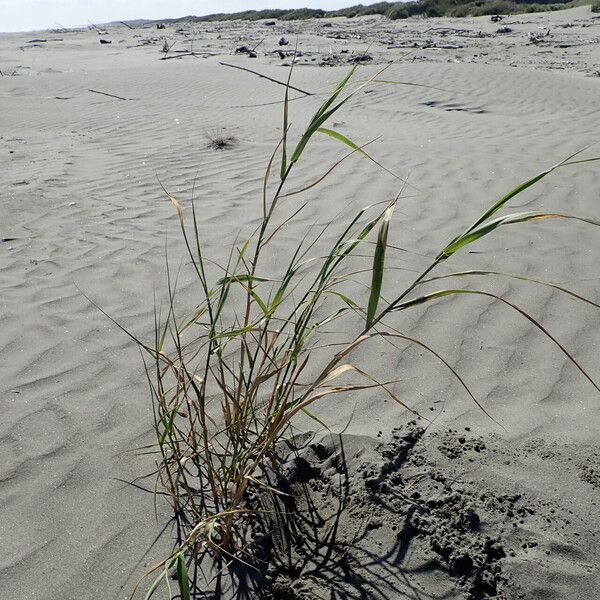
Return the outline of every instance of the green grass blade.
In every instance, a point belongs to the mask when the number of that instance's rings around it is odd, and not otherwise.
[[[324,293],[334,295],[338,297],[352,309],[356,311],[362,311],[361,307],[355,302],[345,295],[339,292],[331,290],[328,290]]]
[[[496,202],[477,219],[473,225],[466,230],[464,234],[455,238],[449,245],[451,245],[480,225],[499,210],[511,199],[526,189],[530,187],[539,181],[551,172],[551,170],[547,170],[524,182],[502,197]],[[444,253],[443,251],[440,255]]]
[[[176,565],[177,578],[181,596],[181,600],[191,600],[190,590],[189,585],[189,580],[188,573],[184,557],[182,554],[178,554]]]
[[[287,137],[289,126],[289,93],[291,77],[294,67],[298,43],[298,39],[296,42],[296,47],[294,53],[294,58],[290,67],[286,84],[285,95],[284,100],[283,121],[282,155],[282,159],[280,173],[281,182],[285,180],[288,165],[287,164]]]
[[[158,441],[159,445],[163,445],[168,436],[172,434],[173,430],[174,421],[177,415],[178,405],[171,412],[167,421],[163,416],[160,422],[164,425],[164,430],[162,433],[158,433]]]
[[[586,163],[600,160],[600,157],[596,157],[574,161],[570,160],[585,150],[585,148],[574,153],[559,163],[540,173],[519,185],[498,200],[476,220],[474,224],[466,230],[464,234],[453,239],[449,245],[451,245],[466,234],[478,227],[499,210],[510,200],[530,187],[557,169],[566,166]]]
[[[290,160],[291,164],[297,162],[309,141],[316,131],[338,110],[357,93],[376,78],[380,74],[390,66],[387,65],[371,78],[356,88],[336,104],[333,103],[347,84],[357,67],[356,64],[338,86],[333,94],[322,106],[313,118],[298,144]]]
[[[330,277],[342,260],[352,253],[357,246],[365,239],[372,230],[381,220],[385,216],[387,209],[382,212],[366,224],[363,227],[359,234],[352,238],[344,238],[348,233],[350,228],[354,225],[369,207],[361,210],[351,223],[342,236],[335,245],[333,250],[324,264],[319,274],[319,280],[323,283]]]
[[[338,309],[334,312],[320,321],[314,325],[314,328],[318,328],[330,323],[338,318],[347,312],[350,308],[344,307]]]
[[[387,208],[381,221],[373,260],[372,273],[371,289],[367,307],[366,324],[366,329],[370,328],[374,320],[381,293],[384,271],[385,253],[387,246],[387,240],[389,228],[389,224],[395,207],[395,202]]]
[[[161,572],[159,576],[155,579],[153,583],[148,590],[143,600],[149,600],[154,594],[160,585],[163,580],[168,576],[168,572],[167,574],[166,570]]]
[[[355,65],[337,86],[333,93],[321,106],[317,111],[311,120],[306,130],[295,149],[290,162],[293,163],[297,162],[306,145],[314,133],[325,120],[324,116],[333,104],[339,95],[346,86],[353,75],[358,65]]]
[[[570,296],[600,309],[600,304],[599,304],[564,287],[554,283],[536,279],[517,274],[488,270],[468,270],[437,276],[422,280],[419,284],[420,285],[454,277],[483,276],[491,275],[504,277],[541,285],[563,292]]]
[[[301,411],[310,418],[317,422],[318,423],[323,427],[329,431],[330,431],[330,429],[326,423],[324,422],[307,408],[302,408]]]
[[[330,97],[324,102],[315,114],[311,120],[311,124],[316,122],[329,108],[332,105],[351,79],[358,66],[359,65],[354,65],[347,74],[340,82],[336,87],[334,91]]]
[[[368,154],[359,146],[342,134],[334,130],[328,129],[322,127],[317,129],[318,132],[322,133],[340,141],[348,146],[353,150],[362,154],[370,158]]]
[[[590,224],[600,226],[600,221],[568,214],[557,213],[525,212],[523,213],[516,213],[497,218],[469,231],[458,238],[454,242],[450,244],[438,255],[437,259],[445,259],[470,244],[485,236],[501,226],[511,224],[560,218],[576,220]]]
[[[251,239],[248,239],[243,245],[241,249],[239,250],[238,255],[240,260],[242,260],[245,255],[246,254],[251,242]]]
[[[290,282],[295,274],[296,270],[291,267],[286,273],[282,283],[275,294],[273,300],[268,308],[269,314],[275,311],[283,300],[286,291]]]
[[[265,317],[269,317],[269,310],[266,304],[262,299],[254,290],[250,288],[246,288],[247,294],[248,292],[251,296],[259,306]]]
[[[337,131],[322,127],[318,127],[317,132],[322,133],[336,139],[351,148],[354,152],[358,152],[378,166],[393,176],[398,179],[403,179],[388,169],[369,154],[362,147],[357,145],[345,136]]]
[[[186,321],[177,331],[180,335],[185,331],[191,326],[197,322],[199,318],[206,314],[208,310],[206,306],[201,306],[195,311],[191,317],[189,317]]]

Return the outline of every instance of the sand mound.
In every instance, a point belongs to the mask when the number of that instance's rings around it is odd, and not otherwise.
[[[513,483],[510,487],[473,480],[473,471],[506,462],[508,454],[497,437],[483,438],[466,431],[427,432],[414,421],[394,431],[389,443],[378,443],[371,438],[349,435],[304,435],[299,448],[291,451],[280,476],[266,478],[286,495],[262,501],[261,506],[279,514],[276,520],[266,519],[263,533],[272,532],[260,558],[270,564],[256,591],[258,597],[300,599],[325,598],[435,598],[440,596],[473,600],[557,597],[585,597],[600,584],[593,565],[598,553],[586,557],[573,572],[573,559],[577,554],[578,534],[571,525],[573,512],[561,502],[543,500],[524,484]],[[527,453],[516,452],[510,456],[521,469]],[[561,580],[548,567],[562,561]]]

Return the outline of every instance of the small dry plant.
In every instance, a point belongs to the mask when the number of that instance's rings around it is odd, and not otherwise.
[[[248,522],[258,516],[247,503],[249,489],[264,485],[257,476],[264,465],[277,465],[276,444],[285,435],[290,422],[301,413],[319,421],[310,409],[317,400],[372,387],[404,406],[393,390],[393,381],[378,381],[353,359],[356,349],[379,337],[392,342],[417,344],[443,362],[473,400],[478,402],[450,363],[423,342],[402,332],[394,317],[417,306],[452,296],[479,295],[494,298],[527,319],[561,350],[597,390],[598,386],[562,345],[535,318],[510,301],[491,292],[467,287],[444,287],[428,293],[419,292],[424,283],[464,280],[472,276],[511,277],[550,287],[590,304],[598,305],[556,284],[495,271],[460,271],[436,276],[433,271],[455,254],[501,227],[556,218],[575,219],[597,226],[599,221],[560,213],[524,212],[496,216],[511,200],[557,169],[598,159],[579,159],[576,154],[522,183],[492,204],[475,222],[446,244],[412,283],[385,301],[381,295],[388,244],[388,232],[398,198],[361,210],[345,224],[326,256],[312,255],[323,232],[305,238],[292,249],[281,273],[264,273],[262,255],[302,206],[283,219],[276,216],[282,202],[318,185],[347,158],[357,153],[375,162],[361,147],[325,124],[360,91],[379,82],[380,72],[348,91],[357,67],[353,67],[313,116],[294,148],[289,147],[288,86],[283,109],[283,136],[267,163],[263,184],[262,217],[256,231],[244,243],[235,243],[220,278],[209,279],[210,261],[203,252],[201,226],[192,202],[189,224],[177,199],[167,195],[177,212],[185,245],[198,283],[201,302],[189,316],[180,319],[173,306],[176,288],[169,277],[169,308],[167,316],[156,315],[155,340],[147,345],[129,333],[151,359],[146,365],[154,412],[159,487],[169,498],[177,525],[178,542],[174,553],[145,575],[154,574],[146,598],[174,576],[178,582],[180,597],[188,600],[197,588],[195,568],[208,556],[225,566],[248,559],[253,543]],[[296,170],[315,135],[326,135],[348,146],[350,151],[302,189],[286,190],[291,171]],[[359,250],[370,255],[365,298],[350,297],[346,284],[359,272],[352,266]],[[356,330],[343,342],[328,343],[331,325],[349,317]],[[277,162],[280,166],[277,180],[272,176]]]
[[[219,151],[233,148],[238,142],[237,138],[232,134],[228,133],[223,130],[213,130],[206,133],[205,136],[207,140],[207,147],[211,149]]]

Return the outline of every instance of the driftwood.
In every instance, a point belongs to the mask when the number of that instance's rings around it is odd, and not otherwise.
[[[194,51],[190,52],[186,51],[175,51],[179,53],[169,56],[164,56],[159,59],[164,60],[175,59],[187,56],[193,56],[197,57],[208,56],[216,56],[221,53],[215,52],[198,52]]]
[[[442,45],[423,46],[422,49],[425,50],[454,50],[464,48],[464,46],[453,44],[440,44]]]
[[[160,58],[160,60],[166,60],[180,58],[186,56],[197,56],[197,54],[193,52],[183,52],[168,56],[166,55]]]
[[[125,101],[130,100],[128,99],[123,97],[108,93],[91,89],[88,89],[88,91],[94,93],[107,96],[110,97]]]
[[[315,95],[315,94],[287,84],[288,83],[278,80],[274,79],[270,77],[253,70],[241,66],[230,64],[231,63],[220,62],[221,65],[232,68],[237,69],[251,73],[267,80],[277,84],[299,92],[304,94],[307,96],[311,96]]]
[[[426,29],[423,33],[427,33],[433,31],[438,31],[442,36],[446,33],[452,32],[458,34],[471,33],[472,30],[466,29],[460,29],[449,27],[435,27]]]
[[[255,52],[257,48],[263,43],[266,38],[266,36],[265,36],[253,47],[252,47],[251,51]]]

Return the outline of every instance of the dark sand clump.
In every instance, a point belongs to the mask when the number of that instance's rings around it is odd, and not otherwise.
[[[286,495],[265,494],[255,500],[255,506],[274,515],[255,525],[254,534],[265,536],[256,565],[262,575],[250,585],[257,597],[272,599],[368,598],[383,599],[450,597],[477,600],[492,598],[500,600],[552,597],[558,588],[551,575],[539,576],[552,551],[566,556],[576,554],[568,510],[558,502],[542,501],[518,483],[507,488],[500,477],[497,485],[482,484],[472,478],[481,462],[490,469],[496,462],[511,463],[498,437],[493,435],[485,439],[468,431],[428,432],[414,421],[395,430],[387,443],[356,435],[304,434],[295,440],[300,449],[287,445],[288,456],[280,475],[266,474],[269,485]],[[577,585],[583,594],[588,585],[599,584],[591,566]],[[517,469],[521,453],[527,458],[533,450],[524,449],[512,456]],[[589,475],[589,466],[580,469],[583,480]]]

